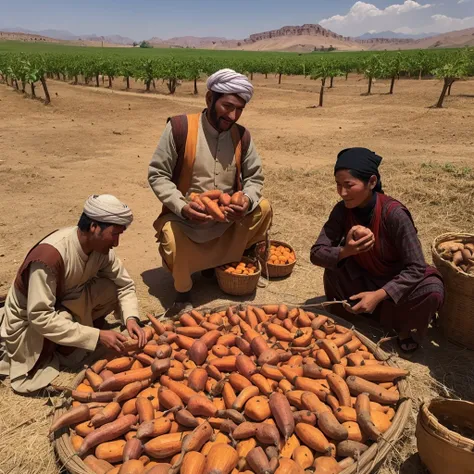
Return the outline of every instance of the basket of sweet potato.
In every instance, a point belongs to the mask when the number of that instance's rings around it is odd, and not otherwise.
[[[226,293],[237,296],[252,294],[256,290],[261,272],[259,261],[243,256],[240,262],[233,262],[216,268],[216,275],[219,287]]]
[[[269,278],[280,278],[285,277],[291,274],[296,263],[296,255],[294,249],[289,244],[275,240],[270,240],[268,248],[265,241],[258,244],[256,250],[258,259],[261,265],[263,275]]]
[[[240,472],[263,474],[303,473],[308,469],[315,473],[367,474],[377,467],[400,436],[410,415],[410,401],[407,396],[407,371],[400,368],[366,337],[345,325],[344,321],[300,307],[290,308],[282,304],[260,306],[241,306],[198,308],[182,315],[177,322],[163,322],[149,314],[151,325],[146,327],[148,343],[141,350],[133,339],[126,342],[127,353],[100,359],[77,376],[70,397],[70,405],[57,409],[50,430],[55,436],[55,447],[64,466],[74,474],[229,474]]]
[[[474,234],[462,233],[447,233],[439,236],[433,241],[432,250],[433,262],[442,275],[445,287],[445,303],[439,312],[441,325],[446,336],[451,342],[462,345],[474,350],[474,307],[472,303],[474,299]]]

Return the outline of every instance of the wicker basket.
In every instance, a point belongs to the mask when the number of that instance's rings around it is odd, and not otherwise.
[[[385,441],[372,444],[368,450],[360,457],[359,461],[343,470],[340,474],[369,474],[379,468],[389,451],[393,450],[393,445],[400,437],[410,416],[411,410],[411,400],[408,395],[408,382],[402,379],[398,383],[398,389],[400,393],[400,401],[390,427],[384,434]],[[65,428],[56,433],[57,437],[54,444],[58,455],[62,463],[71,474],[94,474],[75,453],[70,439],[69,430]],[[366,336],[354,330],[354,334],[358,337],[379,360],[386,360],[389,366],[396,366],[387,353],[382,350]],[[215,305],[196,308],[195,310],[212,313],[226,309],[229,305]],[[329,315],[340,325],[350,328],[346,320],[342,319],[318,309],[318,313]],[[77,387],[83,380],[85,376],[85,369],[74,380],[72,388]],[[54,417],[60,417],[69,407],[65,406],[56,410]],[[444,471],[444,474],[454,474],[454,470]],[[311,305],[307,310],[314,310]],[[253,305],[259,307],[262,305]]]
[[[451,424],[474,431],[474,404],[470,402],[438,398],[422,405],[418,417],[416,435],[419,454],[422,461],[427,467],[431,474],[444,474],[448,473],[465,474],[474,473],[474,440],[463,436],[447,428],[442,423],[447,421]]]
[[[244,257],[240,260],[245,263],[254,263],[257,267],[257,271],[251,275],[244,275],[227,273],[220,267],[216,267],[216,275],[219,286],[223,292],[235,296],[239,296],[252,294],[256,290],[261,273],[261,268],[259,262],[254,259]]]
[[[289,244],[279,241],[274,240],[270,240],[270,245],[279,245],[284,246],[290,249],[295,255],[295,262],[287,264],[279,265],[272,264],[267,262],[267,249],[264,242],[260,243],[257,247],[256,251],[257,257],[261,265],[262,269],[262,273],[265,277],[272,278],[281,278],[289,276],[291,274],[296,263],[296,254],[293,248]],[[268,268],[268,274],[266,273]]]
[[[441,258],[437,250],[438,245],[449,240],[460,239],[464,242],[474,242],[474,235],[465,233],[446,233],[436,238],[433,242],[431,250],[434,264],[443,276],[445,287],[445,302],[439,314],[442,328],[445,335],[452,342],[474,350],[474,275],[470,275],[463,272],[451,263]]]

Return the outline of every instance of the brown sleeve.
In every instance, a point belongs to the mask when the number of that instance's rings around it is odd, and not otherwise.
[[[318,238],[312,247],[310,253],[310,260],[315,265],[330,269],[336,269],[339,259],[339,254],[341,250],[341,244],[345,236],[345,217],[344,204],[340,201],[333,209],[327,221],[324,225],[320,233]]]

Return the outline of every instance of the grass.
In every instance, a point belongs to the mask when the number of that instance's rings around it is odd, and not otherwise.
[[[27,42],[17,41],[0,41],[0,52],[48,53],[106,55],[136,57],[157,57],[194,58],[227,59],[243,60],[248,59],[273,59],[278,57],[293,58],[300,56],[311,58],[317,56],[329,57],[333,59],[358,59],[375,53],[372,51],[346,51],[298,53],[291,52],[227,50],[214,50],[187,48],[164,48],[156,47],[150,48],[128,47],[106,48],[98,47],[88,47],[56,43]],[[434,51],[425,51],[432,56],[447,51],[454,53],[458,49],[438,49]],[[404,50],[402,54],[410,56],[421,50]],[[387,54],[396,54],[395,50]],[[374,52],[380,54],[384,52]]]

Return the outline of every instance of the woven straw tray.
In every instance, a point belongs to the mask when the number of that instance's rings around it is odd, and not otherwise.
[[[362,455],[358,461],[341,472],[341,474],[369,474],[379,467],[401,435],[404,429],[411,412],[411,401],[407,392],[408,384],[407,380],[401,380],[397,383],[400,396],[400,401],[390,427],[384,434],[384,440],[375,443]],[[53,443],[61,463],[71,474],[94,474],[76,454],[70,440],[69,427],[56,431],[56,437]],[[389,366],[396,366],[387,353],[378,348],[372,341],[358,331],[354,330],[355,335],[367,346],[378,360],[387,360]],[[194,309],[199,311],[216,312],[226,309],[230,305],[206,305]],[[349,328],[348,322],[322,310],[317,311],[321,314],[327,314],[339,324]],[[73,381],[71,389],[76,387],[84,380],[86,370],[82,370]],[[57,409],[54,416],[54,420],[69,409],[69,405]],[[296,307],[288,305],[289,309]],[[313,304],[310,309],[315,309]],[[300,308],[305,309],[304,304]],[[252,305],[258,307],[262,305]]]

